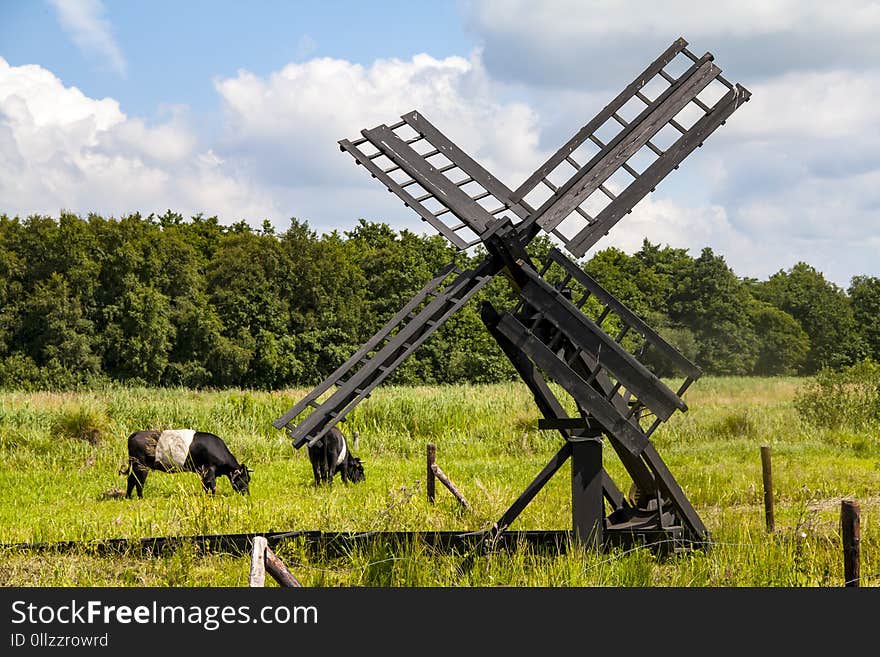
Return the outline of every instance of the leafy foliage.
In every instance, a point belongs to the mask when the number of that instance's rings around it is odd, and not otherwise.
[[[0,387],[20,389],[63,389],[115,380],[132,385],[274,389],[317,384],[339,366],[448,262],[464,270],[486,257],[480,246],[471,253],[458,252],[441,237],[394,230],[386,224],[362,220],[350,231],[318,235],[307,223],[292,217],[288,230],[279,233],[267,222],[255,230],[244,221],[222,226],[216,217],[197,215],[187,219],[169,210],[161,216],[132,214],[118,219],[62,213],[57,219],[36,215],[22,219],[0,215]],[[880,279],[855,276],[847,294],[803,262],[762,282],[737,277],[721,256],[707,248],[695,259],[685,250],[646,242],[632,256],[612,247],[598,252],[581,266],[708,374],[811,374],[826,366],[840,367],[880,353],[880,336],[875,319],[880,311]],[[514,305],[513,291],[500,276],[484,288],[393,373],[391,384],[492,383],[515,379],[513,368],[484,328],[479,316],[480,302],[489,301],[500,311]],[[530,243],[527,250],[537,264],[544,260],[554,243],[543,234]],[[665,364],[649,352],[645,363],[661,376],[672,375]],[[558,268],[547,272],[552,284],[562,280]]]
[[[795,399],[795,405],[799,413],[804,420],[816,426],[835,429],[840,428],[860,429],[880,421],[880,364],[868,359],[837,371],[827,367],[819,372],[815,378],[807,383]]]
[[[863,339],[857,326],[849,298],[843,290],[826,280],[823,275],[810,265],[800,262],[787,271],[780,271],[769,278],[766,282],[755,287],[756,297],[786,312],[796,319],[811,340],[803,369],[807,372],[815,372],[825,367],[837,368],[852,364],[863,355]]]

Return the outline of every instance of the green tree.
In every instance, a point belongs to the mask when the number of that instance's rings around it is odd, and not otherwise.
[[[794,375],[802,369],[810,349],[809,337],[796,320],[789,314],[765,302],[755,300],[750,304],[749,311],[759,345],[757,358],[753,373],[761,376],[784,375]]]
[[[92,350],[91,346],[94,335],[94,328],[91,321],[84,317],[79,299],[72,295],[68,283],[60,273],[52,273],[48,279],[37,283],[33,292],[26,300],[22,315],[21,337],[28,346],[28,353],[39,366],[54,364],[58,369],[79,375],[97,374],[100,369],[100,359]]]
[[[225,238],[207,267],[206,283],[210,301],[223,323],[223,335],[237,347],[236,360],[240,364],[244,359],[244,352],[249,352],[248,364],[258,357],[256,351],[258,342],[268,349],[267,335],[282,336],[287,334],[289,322],[289,308],[281,289],[281,281],[285,280],[288,263],[274,236],[263,236],[238,227]],[[260,371],[247,369],[240,378],[229,383],[251,387],[270,387],[276,384],[275,373],[288,366],[268,367],[264,364]],[[228,375],[239,368],[227,369],[222,378],[228,380]],[[213,363],[217,367],[223,367],[222,363]]]
[[[162,380],[175,335],[168,298],[153,287],[145,285],[129,274],[122,283],[125,290],[118,298],[116,303],[107,306],[104,311],[107,322],[103,338],[104,346],[104,369],[113,377],[122,380],[136,380],[157,386]]]
[[[780,271],[755,288],[755,293],[760,300],[767,302],[791,315],[809,336],[810,348],[802,369],[803,373],[814,373],[823,367],[839,367],[854,363],[862,354],[863,346],[855,321],[849,299],[841,288],[826,279],[822,273],[806,263],[800,262],[787,271]]]
[[[5,215],[0,215],[0,357],[4,356],[12,348],[13,336],[19,313],[18,304],[22,294],[22,280],[25,271],[25,267],[15,250],[11,248],[12,234],[20,229],[18,222],[11,220]]]
[[[676,323],[692,330],[698,342],[697,365],[710,373],[746,375],[752,371],[757,358],[756,337],[748,311],[751,298],[748,290],[727,265],[723,257],[716,254],[707,246],[681,276],[669,300],[670,317]]]
[[[868,355],[874,362],[880,362],[880,278],[869,276],[856,276],[851,279],[851,283],[848,290],[855,324],[862,337]]]

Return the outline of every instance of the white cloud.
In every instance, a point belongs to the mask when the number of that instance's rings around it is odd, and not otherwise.
[[[414,213],[395,199],[338,148],[338,140],[358,137],[361,129],[397,122],[400,115],[416,108],[485,167],[514,187],[539,163],[545,154],[538,151],[537,114],[522,102],[501,102],[477,55],[469,59],[458,57],[440,59],[418,54],[410,60],[377,60],[369,68],[340,59],[322,58],[291,64],[265,78],[243,70],[236,77],[214,81],[229,119],[221,145],[222,151],[246,159],[255,176],[273,186],[273,191],[293,213],[319,226],[353,225],[358,216],[423,230],[424,226]],[[361,195],[348,201],[348,194],[357,191]]]
[[[824,140],[843,137],[863,139],[876,137],[877,127],[880,123],[880,105],[875,101],[880,95],[880,68],[872,70],[795,71],[748,85],[752,95],[747,110],[740,113],[727,129],[729,136],[736,138],[767,139],[796,138],[804,140]]]
[[[485,46],[487,70],[497,78],[524,81],[537,86],[589,85],[607,88],[627,83],[647,62],[679,36],[686,37],[697,56],[710,49],[724,70],[748,79],[764,78],[791,70],[818,70],[843,67],[858,68],[875,65],[880,52],[880,6],[872,0],[843,0],[832,3],[816,0],[723,0],[704,4],[689,0],[670,0],[660,3],[646,3],[639,0],[551,0],[543,3],[524,0],[473,0],[465,4],[469,26]]]
[[[257,222],[278,212],[272,200],[256,185],[208,152],[199,152],[197,141],[179,114],[156,127],[124,114],[115,99],[92,100],[74,87],[66,87],[55,75],[39,66],[11,66],[0,57],[0,196],[3,200],[2,213],[23,216],[39,213],[56,216],[63,209],[82,214],[95,213],[118,216],[133,212],[147,214],[171,209],[186,214],[201,212],[230,219],[249,218]]]
[[[316,230],[350,229],[359,216],[422,232],[429,228],[337,148],[338,139],[358,136],[360,129],[396,121],[400,114],[417,108],[496,175],[515,187],[546,154],[538,151],[537,117],[524,103],[499,103],[478,59],[454,57],[440,60],[421,54],[409,60],[379,60],[369,67],[326,58],[288,66],[264,78],[242,70],[236,77],[215,81],[228,119],[216,141],[202,147],[180,111],[155,126],[124,113],[114,99],[92,100],[39,66],[13,67],[0,58],[0,193],[6,214],[56,213],[63,208],[74,212],[112,214],[161,212],[168,208],[187,214],[203,212],[229,220],[243,218],[256,225],[267,217],[281,227],[291,215],[308,220]]]
[[[661,4],[647,5],[640,0],[618,0],[614,2],[599,0],[553,0],[537,3],[526,0],[478,0],[468,4],[472,17],[482,27],[492,26],[496,31],[547,34],[551,28],[563,40],[572,40],[584,37],[606,39],[624,34],[639,35],[652,31],[668,33],[679,31],[686,34],[693,31],[705,35],[724,35],[747,36],[808,31],[845,29],[866,35],[873,34],[880,25],[880,8],[869,0],[841,0],[833,5],[815,0],[719,0],[711,4],[694,2],[690,0],[667,0]]]
[[[56,12],[61,27],[70,35],[77,47],[86,53],[93,54],[101,58],[112,71],[125,76],[127,65],[121,50],[112,33],[112,24],[104,17],[105,9],[101,0],[48,0]]]

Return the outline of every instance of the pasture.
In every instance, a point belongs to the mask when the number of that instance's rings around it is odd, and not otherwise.
[[[480,386],[380,388],[341,425],[347,436],[359,431],[359,451],[367,473],[365,483],[315,489],[306,450],[295,451],[271,422],[307,393],[307,389],[272,392],[123,388],[65,393],[0,392],[0,543],[80,541],[85,545],[75,551],[34,553],[11,549],[0,551],[0,586],[246,586],[249,557],[202,552],[185,545],[157,558],[134,552],[105,557],[88,548],[87,541],[110,538],[281,531],[482,530],[493,523],[561,445],[558,433],[537,430],[538,413],[524,384]],[[800,419],[792,402],[804,380],[795,378],[702,378],[684,396],[691,410],[675,415],[654,434],[653,442],[712,534],[713,548],[660,560],[644,549],[596,554],[570,550],[560,556],[524,550],[471,556],[433,554],[423,545],[396,546],[378,543],[337,558],[318,558],[295,541],[281,543],[276,550],[304,586],[780,586],[837,587],[844,581],[839,519],[841,499],[852,498],[861,504],[862,587],[880,584],[880,536],[875,519],[880,511],[880,437],[876,429],[831,430],[814,428]],[[142,500],[118,498],[126,480],[116,473],[126,458],[126,437],[136,429],[189,427],[221,435],[236,456],[254,468],[249,498],[234,494],[227,479],[218,480],[216,497],[205,496],[196,474],[150,474]],[[571,529],[567,464],[513,525],[513,529]],[[425,444],[437,445],[437,462],[472,504],[467,511],[439,484],[435,506],[425,500]],[[765,533],[760,445],[772,446],[776,532]],[[605,467],[622,488],[630,484],[610,447]]]

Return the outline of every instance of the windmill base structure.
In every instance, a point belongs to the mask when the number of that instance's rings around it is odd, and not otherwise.
[[[477,163],[416,110],[394,123],[364,130],[358,139],[339,141],[340,148],[461,250],[482,243],[488,254],[476,267],[463,271],[448,264],[347,361],[273,424],[288,432],[296,449],[316,443],[454,314],[496,276],[504,276],[519,299],[512,308],[497,308],[483,301],[480,318],[531,393],[541,415],[537,428],[559,432],[561,448],[484,536],[488,545],[499,540],[550,479],[570,460],[572,534],[579,545],[600,549],[613,545],[645,544],[680,551],[710,544],[707,529],[651,441],[652,433],[676,411],[688,410],[682,395],[703,372],[556,247],[541,263],[533,260],[525,248],[542,230],[556,237],[568,253],[580,258],[751,96],[745,88],[724,79],[710,52],[698,58],[680,37],[519,187],[512,190]],[[626,495],[603,468],[603,450],[610,446],[632,480]],[[673,391],[651,368],[659,361],[680,385]],[[571,400],[559,400],[549,383],[560,386]]]

